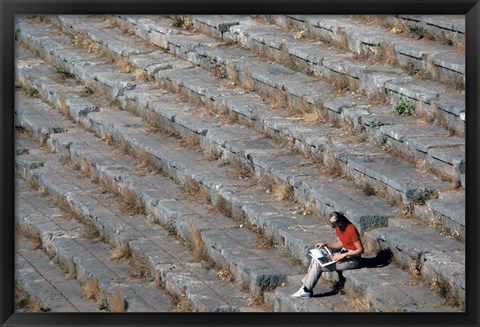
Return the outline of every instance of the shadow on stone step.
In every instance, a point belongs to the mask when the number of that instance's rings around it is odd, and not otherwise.
[[[375,257],[362,257],[361,264],[362,265],[358,268],[376,268],[388,266],[390,264],[392,257],[392,252],[388,249],[383,250],[379,251]]]

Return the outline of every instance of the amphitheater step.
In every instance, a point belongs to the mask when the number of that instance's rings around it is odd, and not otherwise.
[[[457,241],[453,238],[444,236],[432,229],[423,226],[419,223],[413,223],[410,221],[401,219],[391,220],[391,226],[383,228],[379,228],[367,233],[367,238],[371,237],[378,242],[380,249],[391,251],[396,261],[409,269],[415,275],[420,275],[429,282],[432,283],[439,278],[446,283],[446,289],[448,293],[456,297],[460,302],[465,303],[465,247],[463,243]],[[456,262],[451,265],[445,264],[441,264],[438,259],[434,259],[440,252],[445,262]]]
[[[63,36],[53,40],[54,47],[44,51],[46,43],[31,29],[20,39],[55,64],[59,69],[29,60],[28,51],[23,49],[18,78],[26,95],[31,93],[26,86],[35,86],[41,96],[103,139],[94,137],[74,125],[48,128],[42,133],[42,125],[28,123],[35,120],[29,114],[29,100],[37,100],[17,93],[21,107],[17,122],[43,143],[47,140],[48,145],[60,155],[60,160],[72,160],[79,167],[87,167],[99,177],[113,179],[117,187],[141,199],[150,218],[163,225],[174,227],[181,237],[191,241],[196,237],[187,216],[195,214],[195,221],[210,258],[229,268],[235,277],[251,290],[262,293],[269,304],[278,308],[281,294],[268,289],[282,286],[290,276],[300,276],[302,269],[283,269],[290,264],[280,260],[286,256],[278,248],[283,247],[292,255],[306,264],[305,252],[320,236],[311,234],[312,227],[326,237],[332,233],[324,224],[299,205],[279,200],[271,186],[255,186],[255,180],[229,167],[221,167],[225,162],[251,164],[258,177],[273,177],[275,181],[293,188],[293,194],[305,204],[314,203],[322,213],[337,208],[356,211],[355,201],[367,203],[378,198],[367,195],[343,177],[333,179],[318,173],[322,170],[314,161],[281,149],[269,139],[242,123],[222,127],[222,115],[202,115],[197,97],[228,103],[238,97],[246,100],[237,109],[255,118],[251,108],[260,97],[241,88],[233,87],[227,80],[214,78],[203,69],[194,68],[187,62],[165,56],[147,44],[138,45],[139,52],[130,51],[129,44],[137,44],[137,39],[99,31],[93,38],[114,53],[115,64],[90,56],[87,52],[69,47]],[[327,133],[315,140],[320,147],[328,135],[338,134],[328,148],[352,173],[376,175],[369,163],[387,159],[408,170],[415,168],[366,144],[358,144],[350,157],[346,143],[339,142],[340,132],[326,127]],[[132,157],[109,153],[103,142],[140,156],[148,154],[147,160],[184,187],[192,186],[207,191],[213,205],[224,213],[218,217],[211,217],[210,206],[191,208],[178,198],[182,192],[178,185],[158,175],[134,176],[141,164]],[[158,90],[154,84],[141,81],[133,74],[118,72],[122,65],[133,65],[126,70],[134,71],[137,65],[129,60],[135,56],[142,56],[137,62],[156,71],[155,77],[169,76],[171,83],[191,92],[188,103],[182,103],[177,95]],[[46,154],[30,148],[31,140],[25,136],[16,149],[17,154],[32,155],[33,160],[23,158],[19,164],[19,171],[42,171]],[[201,35],[189,41],[187,32],[179,31],[169,50],[182,56],[201,45],[214,46],[215,42]],[[157,272],[169,278],[169,292],[179,294],[182,277],[165,266],[157,265]],[[160,134],[138,117],[118,110],[117,105],[147,119],[151,111],[163,120],[156,127],[171,127]],[[430,257],[425,256],[425,276],[434,276],[443,258],[436,249]],[[260,242],[272,243],[269,239],[262,240],[255,234],[258,229],[277,243],[273,245],[279,256],[271,252],[247,247]],[[290,125],[290,129],[305,139],[322,128]],[[407,200],[423,198],[424,189],[413,189],[405,182],[403,192]],[[44,186],[61,194],[67,193],[67,174],[60,188],[46,178],[41,179]],[[167,184],[177,189],[174,199],[161,197],[157,185]],[[281,130],[288,119],[282,120],[279,110],[270,113],[270,124]],[[213,160],[200,153],[197,143],[205,150],[221,150],[228,161],[219,160],[216,153]],[[330,189],[322,189],[329,183],[348,196],[352,203],[345,204],[342,196],[334,197]],[[385,310],[388,298],[384,293],[372,302],[376,310]],[[201,275],[200,265],[185,265],[185,276]],[[428,221],[432,206],[427,197],[427,205],[417,205],[417,211],[422,210]],[[116,236],[117,229],[104,220],[107,237]],[[199,286],[192,284],[184,297],[195,298]],[[95,86],[90,88],[71,81],[69,73],[74,73],[82,82]],[[354,220],[365,230],[372,228],[367,218]],[[221,233],[211,228],[220,221],[229,221]],[[141,253],[146,249],[142,243],[129,242],[131,247]],[[218,311],[228,311],[225,306],[203,303],[202,311],[217,305]],[[62,74],[69,80],[66,87],[54,82]],[[432,192],[445,188],[449,183],[434,182]],[[393,215],[395,208],[384,205],[385,219]],[[161,60],[155,68],[151,67],[154,61],[149,55],[154,52]],[[422,310],[426,308],[411,302],[406,310]],[[123,53],[130,63],[121,63],[116,56]],[[248,249],[239,251],[231,244],[232,240]],[[195,138],[192,149],[185,143],[192,134]],[[239,311],[262,310],[244,305]],[[275,72],[289,75],[282,67],[277,65]],[[460,138],[447,144],[462,147]],[[432,129],[432,134],[420,135],[431,137],[442,133]],[[51,122],[57,122],[62,115],[58,114]],[[83,207],[83,213],[91,212],[91,208]],[[41,82],[35,75],[47,76]],[[439,303],[434,296],[427,295],[435,303]],[[80,203],[81,198],[72,197],[73,201]],[[369,152],[368,161],[361,156]],[[300,83],[306,82],[297,74]],[[379,221],[383,214],[372,219]],[[370,212],[365,205],[365,216]],[[98,91],[107,91],[105,97]],[[207,292],[216,293],[215,287]],[[393,128],[389,135],[396,135]],[[176,137],[169,136],[172,130]]]
[[[234,76],[243,75],[242,71],[246,68],[250,69],[254,81],[258,80],[257,84],[261,82],[263,87],[257,85],[261,90],[265,90],[266,85],[271,85],[275,86],[281,79],[274,75],[269,78],[269,71],[265,70],[265,66],[257,64],[252,65],[252,61],[261,63],[251,54],[244,50],[227,47],[212,48],[208,46],[200,46],[195,49],[195,57],[192,57],[189,46],[183,50],[185,53],[184,58],[192,61],[192,63],[199,64],[203,67],[213,70],[221,75],[231,75],[232,67],[236,68]],[[291,79],[299,75],[293,75],[286,70],[284,71],[289,78],[284,80],[289,82],[290,86],[283,86],[290,94],[290,99],[287,98],[288,101],[294,101],[298,95],[307,95],[305,98],[308,102],[313,100],[307,94],[314,94],[317,102],[319,98],[319,90],[326,87],[325,83],[319,83],[315,88],[316,83],[312,84],[304,84],[298,85],[293,83]],[[396,84],[388,84],[392,97],[397,97],[402,92],[409,97],[427,99],[423,93],[414,92],[416,88],[424,88],[434,98],[438,96],[440,91],[430,91],[424,82],[420,82],[414,88],[410,88],[409,84],[415,84],[415,81],[410,81],[406,87],[402,81]],[[440,99],[436,105],[440,111],[446,110],[457,116],[462,116],[464,111],[464,102],[462,106],[462,99],[459,95],[459,101],[453,102],[451,97]],[[441,161],[439,169],[447,172],[447,174],[458,180],[459,174],[457,167],[454,167],[454,172],[450,169],[443,170],[443,161]],[[75,18],[61,18],[66,26],[73,26],[72,19],[75,23]],[[269,69],[277,74],[281,73],[278,66],[273,65]],[[370,124],[377,117],[373,116],[372,118],[366,117],[367,122],[362,124],[362,126]],[[76,27],[75,31],[81,31],[89,34],[92,28],[84,30]],[[419,148],[416,155],[422,157],[426,153]],[[105,26],[105,23],[95,21],[100,28]],[[362,107],[356,109],[362,109],[364,115],[371,114]],[[388,133],[383,133],[385,140],[390,141]],[[359,117],[357,113],[357,117],[349,117],[356,123]],[[433,157],[431,162],[439,162],[438,158]],[[335,111],[335,110],[326,105],[328,101],[323,105],[329,109]],[[168,49],[168,37],[165,41],[167,45],[163,47]],[[100,41],[108,44],[108,38]],[[305,93],[310,87],[314,92],[310,92]],[[163,24],[170,23],[167,19]],[[449,133],[445,129],[443,133]],[[434,85],[434,89],[439,87]],[[403,135],[408,137],[408,133]],[[337,114],[342,113],[339,110]],[[377,124],[381,126],[382,122]],[[130,19],[129,22],[135,21]],[[147,40],[153,41],[147,38]]]
[[[341,203],[341,201],[344,201],[344,197],[342,196],[337,199],[339,199],[339,203]],[[353,208],[351,207],[356,208],[355,206],[350,205],[348,206],[344,206],[346,207]],[[317,196],[316,198],[317,200],[322,197],[321,196]],[[352,210],[352,212],[354,211],[358,213],[358,209],[354,210]],[[370,202],[372,201],[371,198],[368,200],[365,201]],[[329,198],[331,202],[332,197],[330,195]],[[148,96],[144,96],[144,98],[149,98]],[[324,179],[322,182],[325,183]],[[310,189],[312,186],[313,185],[310,185]],[[278,159],[274,159],[277,161],[278,161]],[[315,194],[315,192],[311,192],[314,194]],[[322,201],[325,203],[325,200]],[[360,226],[363,226],[361,223]],[[366,211],[370,211],[372,210],[368,210]],[[138,95],[134,95],[137,96],[138,98]],[[347,210],[348,212],[348,209],[344,209]],[[127,95],[128,97],[128,92]]]
[[[70,173],[64,166],[51,162],[46,162],[43,168],[31,172],[43,187],[47,189],[49,193],[59,197],[67,193],[66,200],[74,211],[80,213],[84,220],[90,221],[113,246],[120,247],[127,245],[130,250],[137,255],[148,259],[148,265],[157,273],[154,277],[158,278],[166,289],[180,299],[186,297],[194,311],[218,312],[223,311],[235,311],[249,307],[249,296],[237,286],[223,282],[217,274],[200,263],[192,262],[191,255],[183,250],[177,241],[172,242],[172,238],[159,226],[150,226],[146,217],[132,216],[121,217],[122,209],[115,203],[115,198],[98,192],[98,186],[89,181],[79,180],[78,173]],[[150,302],[162,294],[160,289],[150,289],[140,285],[136,285],[138,293],[151,296]],[[83,244],[84,247],[97,254],[102,252],[97,245]],[[111,250],[108,257],[106,253],[101,256],[102,262],[108,262],[112,256]],[[173,308],[165,307],[155,309],[159,311],[168,311]],[[57,253],[64,250],[58,246]],[[127,267],[122,268],[128,272]]]
[[[87,144],[88,144],[91,151],[95,151],[96,150],[92,149],[92,145],[95,143],[93,141],[85,142]],[[70,142],[70,149],[72,152],[72,148],[74,152],[77,147]],[[228,242],[231,242],[231,235],[229,235],[225,238],[228,239]],[[107,157],[112,159],[112,155],[108,155],[107,153]],[[128,160],[117,160],[123,162],[128,162]],[[234,256],[238,258],[238,252],[233,254],[236,255]],[[253,264],[252,263],[250,260],[249,265]],[[49,142],[49,143],[54,144],[54,140],[53,142]],[[61,136],[61,134],[57,134],[57,136]],[[103,150],[102,153],[105,153],[105,150]],[[57,167],[56,171],[60,170]],[[55,136],[52,136],[52,138],[55,138]],[[57,181],[60,178],[56,178]],[[325,231],[325,234],[327,234],[327,231]],[[125,178],[122,179],[125,181]],[[24,145],[23,148],[25,147]]]
[[[410,194],[412,194],[411,189],[408,189],[404,186],[397,187],[399,186],[395,185],[395,181],[392,181],[389,186],[391,189],[397,192],[410,192]],[[425,194],[431,193],[431,189],[430,191],[428,190],[425,192],[422,190],[417,191],[419,192],[413,191],[413,194],[417,194],[415,198],[415,199],[422,198],[423,198]],[[404,165],[404,169],[405,169],[407,173],[411,173],[411,171],[415,169],[405,166]],[[404,194],[403,198],[409,200],[413,199],[412,198],[411,196],[405,193]],[[185,75],[184,74],[185,78],[185,80],[189,80],[193,77],[189,74]],[[437,184],[436,183],[437,187],[441,185],[445,186],[447,184],[439,184],[441,183]],[[175,75],[175,78],[178,78],[178,75]],[[364,169],[364,171],[368,171],[368,167],[367,169]],[[383,181],[384,181],[389,178],[384,178]],[[377,178],[373,177],[374,180],[377,180]],[[401,164],[396,166],[398,166],[398,167],[402,166]],[[422,182],[426,180],[422,178]],[[192,86],[193,90],[196,87]],[[183,74],[180,71],[179,74]],[[229,93],[229,90],[225,91]],[[185,77],[187,76],[190,78]]]
[[[429,287],[414,279],[411,274],[395,267],[387,267],[362,269],[343,272],[346,279],[345,288],[347,292],[356,292],[370,310],[378,312],[421,312],[425,311],[432,312],[455,312],[462,311],[457,308],[449,305],[445,305],[445,300],[429,289]],[[375,283],[371,282],[375,279]]]
[[[449,132],[445,129],[439,128],[432,132],[425,134],[428,130],[418,134],[419,130],[426,125],[413,123],[414,126],[403,126],[402,123],[412,124],[412,121],[398,115],[394,126],[382,126],[392,124],[391,119],[396,117],[391,113],[387,115],[388,109],[382,112],[365,110],[369,108],[355,106],[353,110],[347,111],[335,105],[335,101],[327,100],[324,105],[328,109],[341,114],[344,110],[344,115],[349,116],[354,122],[358,122],[367,127],[376,127],[369,130],[370,134],[381,138],[382,142],[390,145],[401,152],[420,160],[424,159],[438,167],[437,169],[456,180],[460,182],[460,176],[464,171],[464,150],[458,149],[452,152],[448,160],[437,155],[433,148],[461,146],[461,139],[451,140],[448,136]],[[290,92],[292,97],[298,96],[300,87],[304,95],[308,88],[312,88],[312,94],[319,98],[319,90],[326,87],[325,83],[318,83],[298,84],[301,80],[294,82],[297,77],[286,70],[281,70],[279,66],[272,65],[269,69],[265,70],[265,65],[252,64],[252,57],[246,51],[238,49],[225,47],[212,49],[199,47],[196,52],[199,56],[198,61],[203,67],[213,69],[212,63],[219,65],[216,69],[228,71],[228,65],[236,65],[239,72],[250,66],[253,79],[261,81],[266,85],[276,86],[279,81],[286,80],[293,86],[283,85],[283,88]],[[387,84],[393,96],[403,92],[411,97],[422,97],[426,99],[424,94],[414,90],[423,88],[435,98],[440,94],[441,90],[433,92],[428,90],[426,82],[421,82],[409,81],[406,90],[404,82],[400,82]],[[462,113],[458,111],[462,106],[458,104],[453,105],[451,97],[447,100],[439,102],[439,107],[452,109],[457,116]],[[179,79],[178,85],[185,87],[183,79],[191,79],[191,76],[183,75],[173,77]],[[418,133],[412,135],[408,132],[412,129]],[[425,146],[432,148],[430,152],[425,151]],[[278,74],[285,74],[285,78],[279,78]],[[352,107],[353,99],[346,105]],[[251,118],[252,113],[248,114],[240,113]],[[239,55],[249,61],[238,59]],[[216,102],[221,100],[212,95]],[[415,84],[415,88],[410,88],[411,84]],[[288,136],[292,137],[294,133],[290,132]],[[433,137],[430,139],[421,139],[424,137]],[[221,87],[224,83],[216,83]],[[171,79],[168,74],[166,79]],[[448,161],[448,167],[444,163]],[[359,108],[362,113],[358,114]],[[194,92],[195,88],[189,90]]]
[[[356,55],[344,55],[331,49],[329,44],[316,42],[313,48],[310,42],[296,39],[294,33],[279,30],[273,26],[250,21],[242,24],[231,26],[228,38],[239,43],[243,46],[256,51],[261,55],[265,55],[279,62],[283,62],[305,72],[312,72],[318,76],[330,75],[334,73],[347,74],[363,88],[367,89],[372,95],[379,95],[388,90],[391,101],[395,103],[405,97],[416,101],[420,111],[424,110],[429,115],[433,114],[431,103],[440,108],[439,112],[457,132],[463,133],[465,105],[464,94],[459,92],[459,103],[464,111],[449,110],[445,104],[451,96],[458,92],[449,90],[453,87],[448,86],[448,96],[443,96],[445,86],[431,81],[427,83],[417,81],[407,76],[410,70],[405,71],[399,68],[385,67],[355,59]],[[368,51],[362,48],[361,52],[371,52],[375,55],[384,50],[378,49],[382,45],[392,46],[392,51],[398,53],[399,61],[403,64],[416,65],[424,69],[431,69],[434,76],[438,79],[446,79],[446,83],[455,84],[463,83],[464,77],[464,55],[456,54],[453,47],[433,45],[434,46],[417,44],[412,47],[412,42],[401,39],[392,43],[392,37],[389,33],[380,31],[373,33],[365,33],[368,40]],[[304,16],[312,30],[321,30],[324,37],[331,38],[330,34],[335,34],[335,26],[344,23],[349,18],[327,17],[322,20],[321,16]],[[347,37],[344,42],[352,40],[353,51],[357,51],[357,44],[366,46],[356,26]],[[192,16],[193,24],[201,30],[204,25],[202,21],[204,16]],[[406,81],[401,88],[395,87],[387,82],[397,80]],[[413,92],[417,87],[423,87],[430,96]],[[339,34],[351,31],[341,26]],[[383,35],[385,40],[381,42],[379,35]],[[417,50],[420,46],[425,47],[423,51]],[[326,22],[320,26],[315,26],[320,22]],[[452,77],[452,69],[457,71]],[[443,73],[436,73],[439,68]],[[351,25],[350,21],[344,24]]]
[[[406,24],[405,28],[397,28],[397,33],[393,33],[382,27],[357,21],[348,16],[306,16],[297,15],[293,16],[281,17],[276,21],[282,24],[282,20],[292,24],[297,31],[304,31],[320,37],[327,42],[332,42],[337,45],[359,54],[373,57],[387,54],[380,51],[390,52],[393,57],[388,59],[395,62],[399,65],[410,65],[427,71],[438,80],[447,81],[452,78],[459,79],[463,86],[465,71],[465,58],[453,46],[447,45],[421,38],[422,28],[416,24]],[[386,60],[388,58],[380,58]]]
[[[112,294],[119,293],[129,312],[162,311],[168,311],[171,307],[171,299],[160,292],[156,292],[154,297],[148,296],[152,287],[149,283],[135,281],[129,282],[128,279],[132,272],[131,268],[125,264],[111,259],[112,255],[110,248],[102,242],[93,242],[80,237],[86,230],[81,224],[65,217],[65,213],[58,209],[52,209],[52,205],[46,200],[36,195],[28,195],[26,199],[22,199],[17,215],[17,222],[36,230],[41,239],[46,251],[52,255],[59,262],[66,266],[69,273],[77,278],[80,282],[95,287],[86,281],[95,280],[100,293],[91,295],[97,300],[96,305],[101,308],[102,300],[113,301]],[[46,215],[42,211],[57,211],[55,215]],[[85,288],[85,293],[93,290]]]
[[[335,289],[335,284],[327,280],[321,279],[313,291],[315,295],[311,298],[303,299],[295,299],[290,296],[299,289],[303,275],[289,277],[287,286],[277,288],[273,293],[266,295],[267,299],[267,303],[277,311],[286,312],[349,312],[351,308],[349,303],[351,303],[351,298],[338,290]]]
[[[29,241],[18,236],[16,246],[17,251],[15,263],[16,267],[17,276],[16,280],[27,293],[37,299],[42,303],[42,310],[49,312],[94,312],[98,311],[96,303],[92,301],[85,300],[83,294],[80,284],[76,281],[68,278],[60,268],[54,265],[48,257],[40,250],[33,250]]]
[[[398,18],[404,20],[406,24],[413,22],[414,24],[418,24],[428,32],[434,34],[435,38],[445,42],[445,41],[441,39],[446,39],[446,44],[451,43],[459,43],[458,46],[464,45],[465,39],[465,16],[447,15],[437,15],[433,16],[429,15],[421,16],[423,15],[399,15]]]

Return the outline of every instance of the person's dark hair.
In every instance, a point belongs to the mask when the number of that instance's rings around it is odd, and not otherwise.
[[[341,213],[336,211],[329,214],[329,221],[330,225],[334,228],[339,226],[340,231],[343,233],[348,225],[352,223]]]

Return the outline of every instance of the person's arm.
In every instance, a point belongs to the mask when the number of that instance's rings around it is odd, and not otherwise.
[[[318,243],[314,246],[317,248],[324,248],[322,247],[326,246],[333,249],[341,249],[343,247],[342,243],[339,239],[335,242],[319,243]]]
[[[364,251],[363,245],[361,241],[360,240],[353,243],[356,247],[356,250],[349,250],[346,252],[342,253],[338,253],[333,256],[334,261],[335,260],[339,260],[343,259],[347,257],[359,255],[363,253]]]

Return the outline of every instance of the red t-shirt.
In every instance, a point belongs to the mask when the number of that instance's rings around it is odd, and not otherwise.
[[[350,250],[355,250],[357,249],[353,242],[358,242],[360,238],[358,232],[354,226],[353,224],[348,224],[346,228],[343,233],[340,231],[339,226],[335,228],[336,233],[344,248]]]

